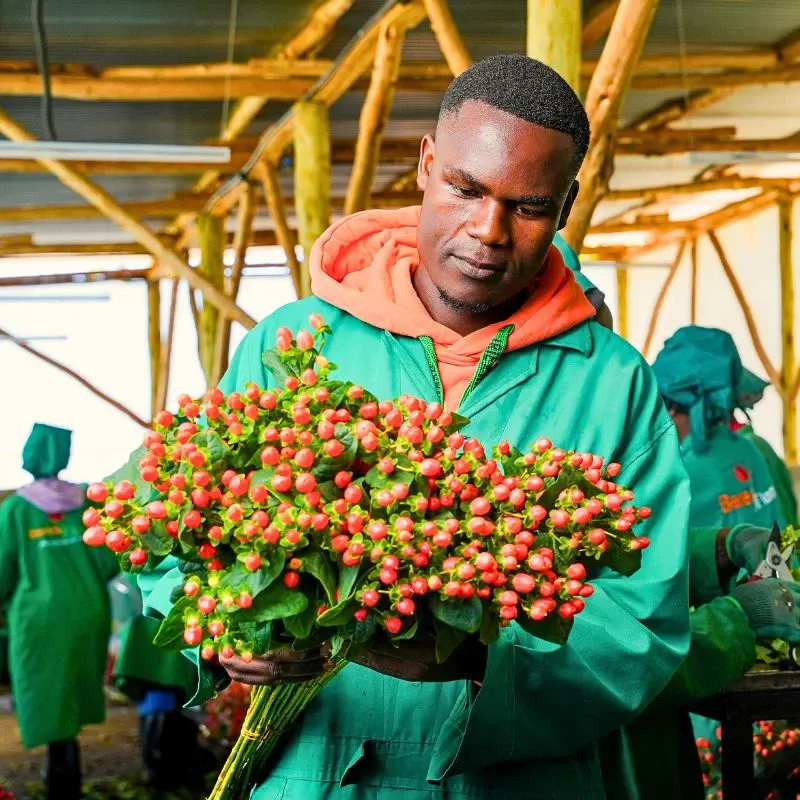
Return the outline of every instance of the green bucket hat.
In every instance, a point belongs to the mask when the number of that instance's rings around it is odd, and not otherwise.
[[[743,370],[737,348],[730,334],[719,329],[688,326],[678,330],[666,343],[653,364],[653,369],[662,395],[668,403],[688,410],[693,447],[700,453],[707,448],[707,428],[720,420],[727,420],[738,405],[738,390]]]
[[[36,479],[54,477],[67,466],[70,456],[72,431],[40,423],[35,423],[23,449],[23,469],[28,472]]]

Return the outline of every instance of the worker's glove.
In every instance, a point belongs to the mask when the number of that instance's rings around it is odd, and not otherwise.
[[[741,585],[735,588],[729,595],[739,603],[748,618],[750,626],[757,638],[764,639],[780,638],[796,644],[800,643],[800,584],[784,581],[774,578],[766,578]]]
[[[726,538],[725,543],[728,556],[734,565],[745,570],[751,575],[755,573],[765,557],[771,533],[770,529],[746,525],[738,525],[732,529]]]

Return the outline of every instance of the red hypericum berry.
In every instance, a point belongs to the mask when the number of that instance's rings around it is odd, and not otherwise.
[[[571,520],[577,524],[584,525],[590,523],[593,517],[592,513],[587,507],[582,507],[574,510]]]
[[[646,519],[650,517],[652,513],[652,508],[645,506],[638,509],[638,516],[642,519]]]
[[[225,630],[225,626],[223,622],[219,620],[214,620],[208,624],[208,631],[211,636],[216,638],[216,637],[222,636]],[[212,649],[212,656],[213,654],[213,647]]]
[[[217,603],[215,598],[209,595],[203,595],[197,599],[197,607],[200,612],[204,614],[210,614],[215,610]]]
[[[314,330],[318,330],[323,327],[324,327],[325,323],[321,315],[315,312],[309,316],[309,323]]]
[[[354,505],[359,503],[363,496],[363,492],[360,486],[354,485],[346,487],[344,494],[344,498],[349,504]]]
[[[283,583],[287,588],[292,589],[296,587],[299,583],[300,577],[299,573],[295,571],[287,571],[283,577]]]
[[[120,481],[113,487],[113,494],[116,499],[124,502],[132,499],[135,493],[135,488],[130,481]]]
[[[217,548],[213,545],[209,543],[204,543],[199,546],[198,550],[198,554],[202,559],[207,560],[213,559],[217,553]]]
[[[138,515],[131,520],[131,528],[134,533],[141,534],[145,533],[150,527],[150,519],[146,516],[142,515]]]
[[[397,611],[401,614],[406,615],[412,615],[415,610],[415,605],[414,601],[410,598],[404,598],[397,602],[396,607]]]
[[[101,526],[95,525],[90,527],[83,533],[82,538],[84,543],[90,546],[97,547],[102,546],[106,544],[106,535],[104,530]]]
[[[550,518],[554,527],[559,528],[567,527],[570,521],[570,515],[565,511],[561,509],[555,509],[550,512]]]
[[[515,591],[520,594],[526,594],[532,591],[535,587],[535,582],[532,576],[522,573],[517,573],[512,579],[512,585]]]
[[[202,629],[199,627],[188,627],[184,632],[183,637],[186,644],[192,647],[197,646],[202,641],[203,635]]]
[[[300,329],[297,333],[296,338],[296,343],[298,348],[304,351],[312,350],[314,346],[314,339],[312,334],[308,331],[304,329]]]
[[[255,553],[250,553],[245,557],[244,564],[249,571],[253,572],[260,568],[262,561],[261,557]]]
[[[616,521],[614,525],[615,529],[619,531],[624,532],[630,529],[632,524],[630,520],[624,517],[622,517]]]
[[[564,619],[569,619],[573,617],[577,611],[576,607],[573,602],[565,602],[558,608],[558,612],[560,616]]]
[[[385,585],[391,585],[395,583],[398,577],[398,573],[393,569],[385,568],[380,571],[379,576],[379,581]]]
[[[331,458],[336,458],[341,455],[344,450],[344,445],[337,439],[331,439],[325,443],[324,449],[325,455]]]
[[[186,527],[193,529],[199,528],[202,523],[202,517],[199,511],[194,510],[190,510],[183,516],[183,521]]]
[[[385,618],[384,625],[388,633],[393,634],[399,633],[402,628],[402,620],[398,617],[392,617]]]
[[[112,551],[117,553],[125,551],[129,544],[129,537],[127,537],[123,531],[116,529],[108,533],[105,538],[105,543]]]
[[[83,524],[87,527],[95,526],[101,522],[101,516],[97,509],[89,507],[83,512],[82,519]]]
[[[581,581],[586,578],[586,570],[584,565],[580,563],[576,563],[569,566],[566,571],[566,576],[570,579]]]
[[[235,602],[237,607],[241,609],[251,608],[253,601],[253,599],[249,592],[243,592],[238,595]]]
[[[362,594],[362,601],[364,605],[369,607],[373,607],[380,601],[380,596],[378,592],[374,590],[365,590]]]
[[[104,511],[107,517],[114,519],[120,516],[124,511],[124,504],[117,500],[109,500],[104,507]]]
[[[160,410],[156,415],[155,420],[158,425],[162,427],[170,427],[174,421],[174,417],[172,413],[166,410]]]

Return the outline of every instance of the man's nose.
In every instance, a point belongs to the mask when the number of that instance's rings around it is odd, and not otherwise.
[[[471,218],[468,233],[474,238],[480,240],[482,244],[492,247],[505,247],[511,242],[510,222],[508,210],[503,204],[489,198],[485,198],[482,202],[478,204]]]

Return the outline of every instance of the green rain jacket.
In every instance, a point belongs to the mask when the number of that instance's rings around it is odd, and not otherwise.
[[[290,734],[267,780],[253,793],[254,800],[389,800],[469,798],[544,800],[591,800],[604,797],[595,740],[631,719],[661,691],[687,653],[689,643],[686,536],[688,517],[688,485],[681,461],[676,432],[664,409],[650,369],[626,342],[592,321],[551,339],[502,356],[457,410],[472,419],[467,431],[488,443],[507,439],[522,448],[544,433],[566,448],[589,450],[624,463],[623,481],[637,488],[637,501],[654,509],[648,532],[653,542],[638,573],[628,579],[606,572],[595,581],[596,592],[575,625],[567,645],[559,649],[511,625],[491,648],[481,690],[466,682],[420,684],[394,679],[351,664],[319,695]],[[224,390],[243,389],[248,382],[273,385],[260,357],[274,343],[277,326],[302,327],[312,312],[319,312],[336,332],[325,355],[340,366],[340,374],[389,399],[408,392],[430,401],[437,399],[438,380],[419,340],[395,335],[366,324],[314,297],[279,309],[250,332],[240,346],[221,385]],[[169,594],[182,578],[167,562],[140,582],[151,614],[162,615],[169,609]],[[203,669],[199,691],[209,695],[214,684]]]
[[[743,609],[733,598],[723,597],[717,573],[716,538],[719,529],[744,524],[770,527],[777,522],[782,528],[784,521],[769,470],[755,447],[721,422],[707,431],[707,449],[697,454],[689,436],[682,443],[682,450],[691,485],[691,523],[708,527],[690,530],[690,600],[697,608],[691,615],[692,638],[689,655],[665,690],[640,717],[600,743],[606,794],[612,800],[659,800],[665,798],[700,799],[704,797],[702,776],[688,707],[697,700],[711,696],[746,673],[756,663],[755,638]]]
[[[767,464],[773,479],[782,515],[788,524],[796,525],[799,521],[797,501],[792,474],[786,464],[767,441],[756,433],[751,425],[746,425],[737,430],[738,434],[753,444]]]
[[[83,543],[82,507],[67,513],[61,518],[46,513],[21,496],[15,494],[0,506],[0,604],[7,603],[10,644],[10,667],[15,708],[24,746],[33,747],[74,737],[84,725],[103,722],[105,715],[103,684],[111,622],[107,583],[118,571],[116,557],[105,548],[88,548]]]

